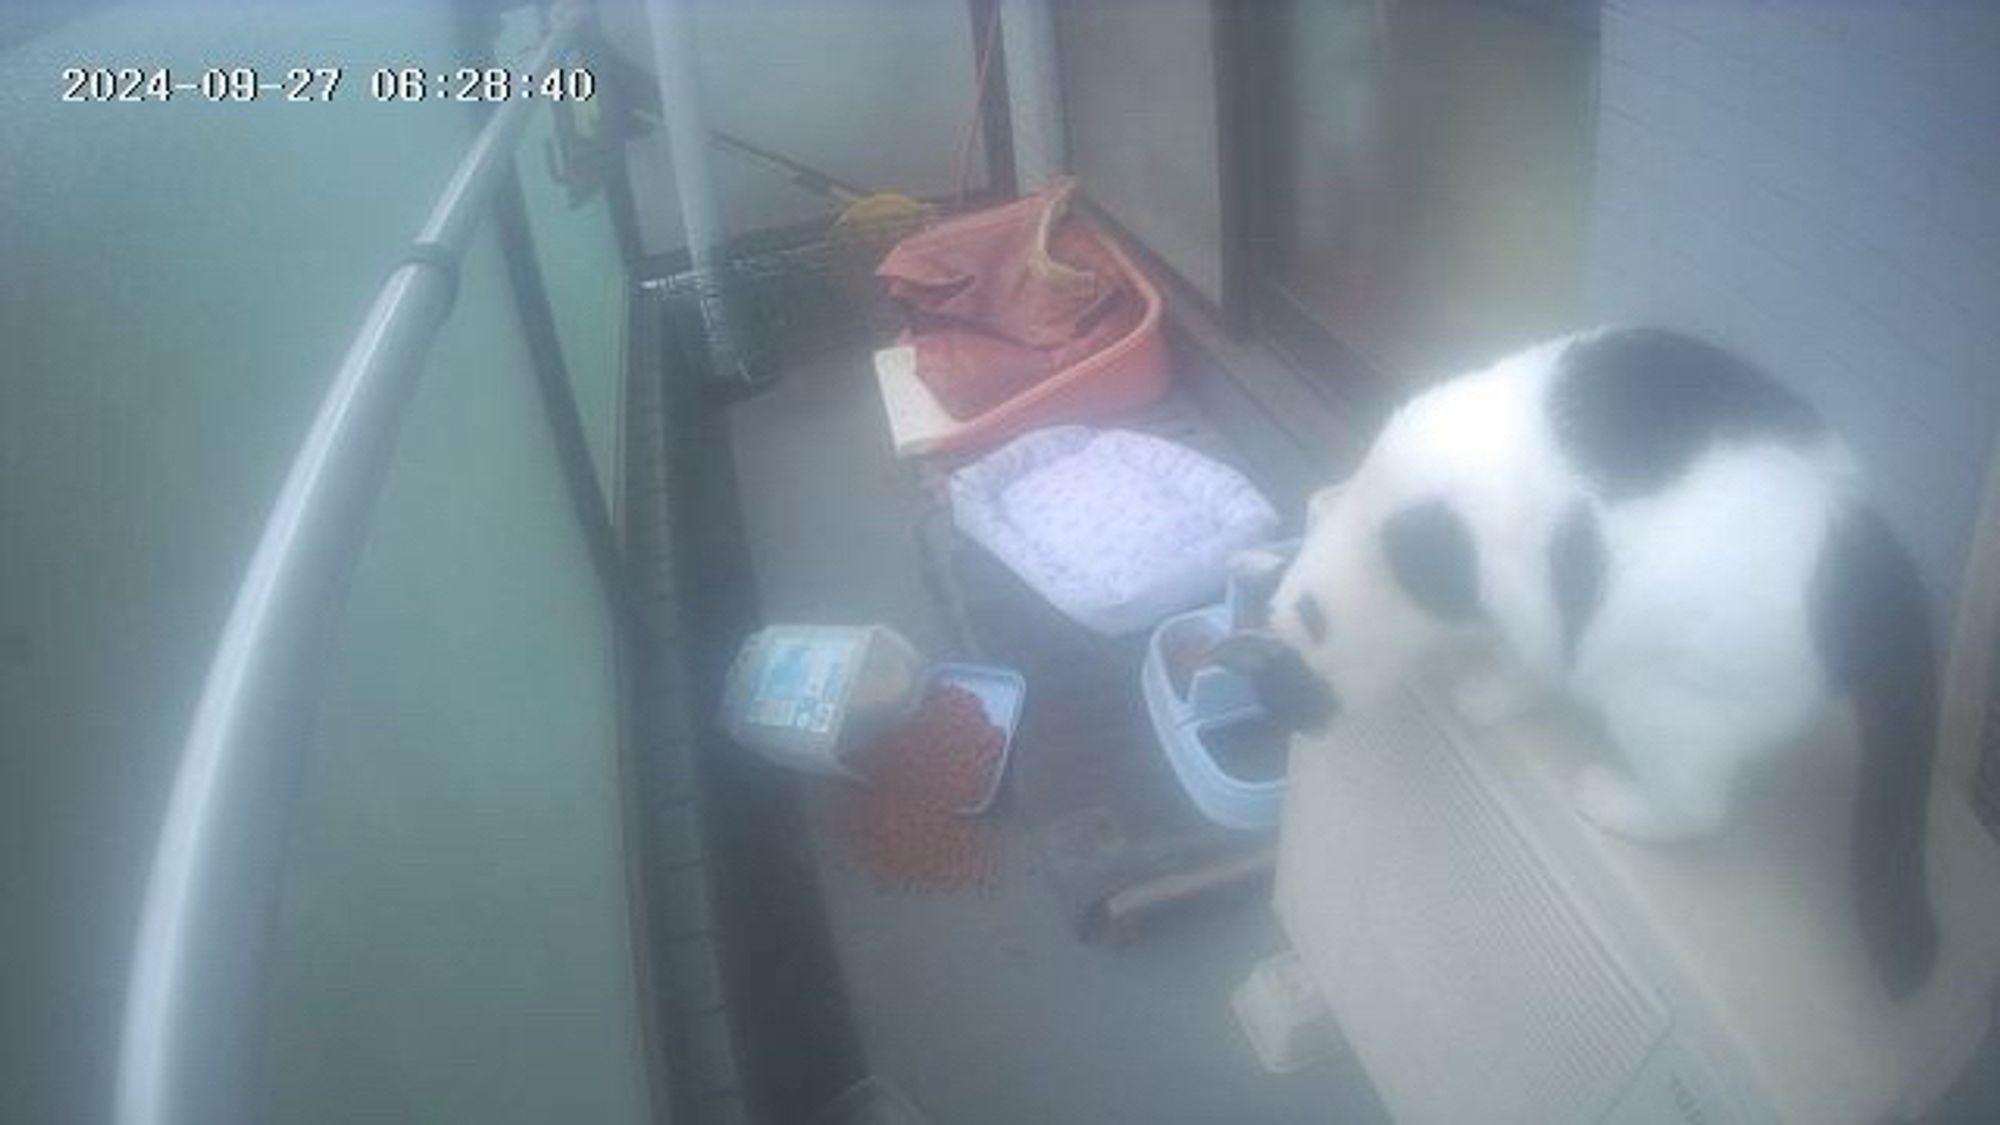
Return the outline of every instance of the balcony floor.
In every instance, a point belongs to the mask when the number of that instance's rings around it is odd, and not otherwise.
[[[1028,712],[1002,799],[991,816],[1003,840],[1002,872],[993,887],[930,896],[885,889],[850,859],[835,829],[840,787],[811,779],[778,778],[795,792],[836,966],[865,1071],[892,1080],[933,1120],[961,1123],[1378,1121],[1384,1116],[1366,1079],[1348,1057],[1284,1077],[1262,1071],[1231,1015],[1229,993],[1260,960],[1284,946],[1264,893],[1168,919],[1119,949],[1086,944],[1072,925],[1085,888],[1058,851],[1079,824],[1107,823],[1139,853],[1210,844],[1148,739],[1139,736],[1136,647],[1089,640],[1076,628],[1032,619],[1025,592],[971,552],[952,548],[946,520],[916,465],[893,458],[865,354],[847,353],[795,364],[775,390],[729,407],[726,428],[760,619],[887,623],[931,656],[980,656],[1021,667],[1029,677]],[[1201,427],[1190,407],[1168,424]]]
[[[727,406],[683,392],[680,447],[667,466],[669,481],[698,495],[677,520],[679,565],[698,585],[686,600],[696,713],[707,714],[736,640],[762,621],[888,623],[933,658],[961,657],[1011,665],[1028,676],[1028,705],[1003,794],[991,815],[1005,858],[994,886],[937,896],[885,890],[850,857],[836,829],[841,787],[773,769],[718,738],[705,747],[709,833],[746,1103],[698,1102],[696,1121],[743,1121],[731,1104],[755,1105],[767,1121],[800,1121],[864,1074],[888,1078],[932,1121],[971,1125],[1028,1122],[1383,1122],[1387,1117],[1359,1064],[1343,1054],[1286,1077],[1264,1073],[1234,1020],[1228,996],[1255,964],[1285,944],[1262,890],[1168,919],[1116,949],[1080,939],[1077,908],[1124,865],[1077,863],[1075,843],[1096,834],[1139,863],[1217,846],[1220,830],[1203,829],[1140,726],[1136,642],[1101,642],[1066,624],[981,552],[955,539],[937,492],[938,471],[894,459],[865,353],[837,351],[791,364],[771,392]],[[1176,396],[1133,422],[1229,457],[1232,447],[1255,456],[1250,471],[1284,511],[1299,511],[1305,490],[1338,470],[1307,458],[1193,348],[1178,348]],[[2000,1036],[1990,1036],[1933,1121],[1986,1121],[2000,1096]]]

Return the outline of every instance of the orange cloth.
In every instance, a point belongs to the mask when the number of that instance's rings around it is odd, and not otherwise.
[[[964,420],[984,412],[1129,334],[1141,313],[1140,304],[1096,234],[1067,210],[1074,183],[1065,178],[1036,195],[942,223],[898,242],[875,271],[907,318],[907,340],[916,350],[916,373],[952,417]]]

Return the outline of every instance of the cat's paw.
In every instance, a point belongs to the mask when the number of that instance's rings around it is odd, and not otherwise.
[[[1486,671],[1463,676],[1453,685],[1451,699],[1453,709],[1460,718],[1475,727],[1495,726],[1525,714],[1534,708],[1536,700],[1533,690],[1516,677],[1497,672]]]
[[[1682,834],[1674,831],[1649,795],[1630,777],[1607,765],[1591,764],[1580,771],[1574,783],[1574,802],[1581,815],[1602,830],[1626,838],[1644,841],[1657,841],[1676,837]]]

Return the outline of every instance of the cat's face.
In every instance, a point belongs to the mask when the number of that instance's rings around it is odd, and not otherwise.
[[[1315,729],[1340,710],[1369,709],[1393,691],[1425,655],[1449,638],[1454,628],[1451,585],[1471,561],[1451,557],[1470,546],[1454,513],[1438,504],[1396,501],[1397,490],[1381,488],[1381,473],[1365,470],[1347,483],[1314,496],[1301,548],[1290,561],[1251,552],[1234,563],[1239,577],[1270,591],[1262,629],[1233,640],[1217,657],[1251,677],[1271,718],[1299,730]]]
[[[1399,576],[1386,537],[1394,512],[1383,512],[1363,479],[1316,495],[1302,548],[1275,588],[1268,610],[1269,628],[1348,709],[1365,709],[1375,704],[1405,678],[1411,665],[1442,636],[1441,622],[1414,599]]]

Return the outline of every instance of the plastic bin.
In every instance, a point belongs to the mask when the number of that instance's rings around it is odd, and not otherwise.
[[[1168,619],[1153,633],[1142,667],[1142,690],[1149,717],[1169,763],[1187,795],[1208,820],[1225,827],[1248,830],[1267,830],[1277,825],[1285,786],[1284,779],[1254,780],[1231,775],[1210,748],[1207,736],[1214,730],[1234,724],[1262,720],[1263,713],[1247,680],[1231,670],[1210,666],[1195,670],[1188,691],[1179,691],[1169,670],[1169,649],[1189,633],[1199,632],[1212,641],[1228,633],[1231,619],[1227,607],[1219,604]]]
[[[1167,619],[1152,632],[1142,664],[1141,683],[1148,714],[1169,764],[1190,799],[1209,820],[1225,827],[1248,830],[1268,830],[1278,826],[1286,783],[1281,771],[1268,768],[1244,769],[1246,763],[1223,751],[1228,742],[1266,720],[1250,682],[1237,672],[1210,664],[1198,667],[1184,680],[1175,673],[1176,651],[1190,645],[1206,646],[1251,621],[1260,610],[1248,604],[1240,583],[1231,578],[1221,602]],[[1297,552],[1297,540],[1268,548],[1287,555]]]
[[[913,713],[925,683],[924,663],[914,648],[893,630],[880,626],[773,625],[747,638],[725,678],[722,725],[734,740],[779,764],[818,774],[853,777],[844,760],[849,752],[874,740]]]
[[[928,678],[930,684],[955,686],[969,692],[979,700],[988,720],[1003,732],[1003,741],[988,784],[980,798],[955,810],[962,815],[978,815],[988,810],[996,799],[1006,771],[1026,695],[1026,683],[1020,673],[1010,669],[993,666],[947,662],[932,666]]]
[[[1169,388],[1170,372],[1162,330],[1162,301],[1158,290],[1118,243],[1093,225],[1092,229],[1143,304],[1141,315],[1131,332],[1121,339],[979,415],[962,421],[951,418],[916,375],[911,347],[884,348],[875,355],[876,374],[898,456],[915,456],[986,448],[1034,427],[1054,422],[1090,420],[1130,410],[1159,398]]]

